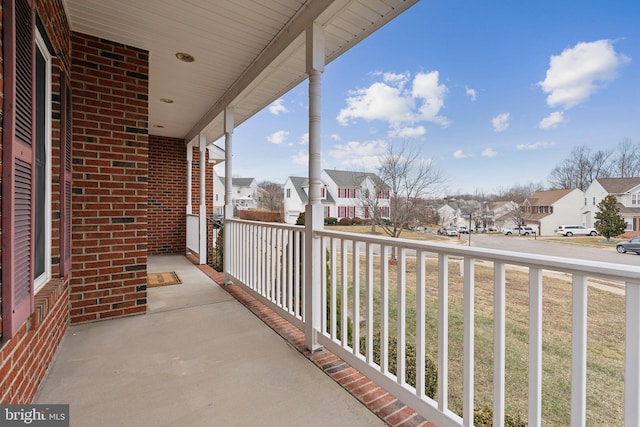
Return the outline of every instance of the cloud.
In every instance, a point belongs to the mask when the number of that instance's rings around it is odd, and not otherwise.
[[[495,157],[499,154],[496,151],[491,148],[487,148],[483,150],[481,154],[482,157],[486,157],[491,158],[491,157]]]
[[[417,73],[412,81],[409,73],[398,74],[390,73],[377,73],[376,76],[382,76],[383,80],[374,83],[367,88],[350,91],[346,101],[347,106],[340,111],[337,117],[338,122],[345,126],[360,119],[369,121],[376,120],[387,121],[392,128],[414,127],[417,122],[425,121],[437,123],[444,127],[449,125],[448,120],[439,114],[444,105],[444,99],[448,90],[445,85],[439,83],[439,74],[436,70],[429,73]],[[404,89],[410,81],[411,89]]]
[[[476,101],[477,97],[477,94],[475,89],[470,88],[467,86],[465,86],[466,95],[470,97],[472,101]]]
[[[330,135],[330,138],[335,141],[339,141],[341,140],[341,136],[338,134],[335,133]]]
[[[281,113],[286,113],[290,111],[284,106],[284,101],[281,97],[271,104],[268,108],[271,113],[275,115],[279,115]]]
[[[309,132],[305,133],[301,136],[299,144],[304,145],[308,145],[309,141],[309,135],[308,133]]]
[[[426,130],[424,126],[418,126],[416,127],[409,127],[394,129],[388,132],[389,137],[396,138],[412,138],[421,136],[426,134]]]
[[[374,169],[378,167],[380,157],[384,155],[388,149],[388,144],[382,140],[364,142],[352,141],[342,144],[336,144],[327,154],[338,162],[341,167],[354,167],[368,169]]]
[[[539,141],[541,142],[537,142],[530,144],[519,144],[515,147],[519,150],[533,150],[544,149],[549,148],[555,145],[555,142],[547,142]]]
[[[459,150],[461,149],[457,150],[453,153],[454,158],[459,159],[465,158],[470,156],[469,155],[464,153],[463,150]]]
[[[549,129],[557,127],[561,124],[567,121],[565,117],[563,112],[552,112],[549,116],[543,118],[539,124],[539,128],[544,129]]]
[[[302,151],[299,151],[291,157],[292,163],[293,163],[297,165],[307,166],[309,157],[308,156],[308,151],[300,150]]]
[[[581,42],[570,48],[565,49],[560,55],[551,56],[550,65],[546,73],[546,78],[538,84],[547,95],[547,104],[552,107],[561,106],[568,109],[587,100],[591,94],[617,78],[619,69],[630,61],[629,57],[614,50],[613,41],[604,39],[592,42]]]
[[[502,113],[493,118],[492,121],[491,121],[495,132],[500,132],[504,131],[509,127],[509,123],[510,113]]]
[[[285,142],[289,135],[288,131],[281,130],[276,132],[271,135],[267,136],[267,140],[271,143],[278,145],[279,145]]]

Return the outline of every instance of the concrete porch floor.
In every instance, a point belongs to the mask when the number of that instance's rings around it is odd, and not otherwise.
[[[69,403],[71,426],[372,426],[385,424],[382,420],[239,302],[183,256],[149,257],[148,272],[176,272],[182,281],[180,285],[148,288],[148,314],[73,326],[68,331],[33,403],[43,404]]]

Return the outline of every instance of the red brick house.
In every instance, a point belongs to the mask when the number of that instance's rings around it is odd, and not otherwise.
[[[137,0],[3,0],[2,5],[2,205],[0,395],[1,403],[30,403],[68,325],[146,313],[147,256],[152,254],[187,253],[189,220],[196,228],[196,251],[204,263],[207,256],[206,217],[213,212],[212,163],[223,159],[209,145],[226,135],[227,177],[232,177],[230,157],[232,129],[310,76],[316,89],[325,63],[329,62],[412,5],[414,1],[377,2],[372,8],[355,1],[267,1],[243,5],[222,1],[196,4]],[[319,133],[311,134],[311,147],[319,144]]]

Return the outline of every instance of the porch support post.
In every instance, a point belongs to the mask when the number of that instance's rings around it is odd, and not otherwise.
[[[230,228],[226,220],[233,217],[232,192],[232,139],[234,127],[234,113],[232,108],[226,108],[224,114],[225,153],[225,191],[224,200],[225,204],[224,211],[224,231],[223,238],[224,244],[223,267],[225,284],[230,282],[229,274],[231,262],[231,237],[229,232],[227,232]]]
[[[193,213],[192,206],[192,177],[193,155],[193,146],[188,142],[187,147],[187,197],[186,214],[189,215]]]
[[[207,263],[207,222],[206,199],[206,169],[207,165],[206,150],[206,137],[204,133],[200,133],[199,138],[200,164],[200,189],[199,212],[199,264],[203,265]]]
[[[321,238],[314,235],[316,231],[323,229],[323,208],[321,202],[321,129],[320,125],[321,109],[321,74],[324,70],[324,31],[320,24],[315,23],[306,30],[306,67],[309,78],[309,163],[308,167],[309,177],[309,201],[305,211],[305,262],[304,266],[305,276],[304,288],[305,338],[305,345],[308,350],[315,351],[322,347],[318,344],[317,332],[321,327],[321,288],[324,262],[321,250]]]

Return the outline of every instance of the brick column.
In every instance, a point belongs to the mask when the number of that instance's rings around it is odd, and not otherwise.
[[[146,312],[148,165],[148,53],[143,50],[82,34],[73,33],[72,40],[73,130],[73,256],[71,290],[71,321],[75,323],[128,315]]]

